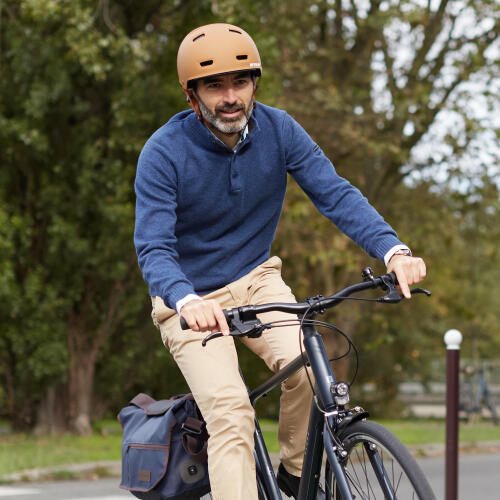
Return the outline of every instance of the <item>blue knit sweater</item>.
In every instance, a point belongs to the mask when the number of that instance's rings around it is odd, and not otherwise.
[[[193,111],[184,111],[174,116],[147,141],[139,157],[135,186],[137,199],[136,206],[135,242],[139,264],[151,296],[161,296],[168,307],[175,308],[176,302],[190,293],[205,294],[238,279],[268,258],[284,200],[288,173],[292,175],[320,211],[372,256],[381,259],[394,245],[401,244],[396,234],[355,187],[337,174],[332,164],[299,124],[285,112],[258,103],[249,124],[249,133],[234,152],[215,137],[197,118]]]

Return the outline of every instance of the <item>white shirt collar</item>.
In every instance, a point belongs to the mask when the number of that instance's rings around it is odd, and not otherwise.
[[[249,129],[248,126],[248,122],[247,124],[242,132],[241,131],[240,137],[238,141],[232,149],[235,152],[242,141],[247,137]],[[207,127],[207,128],[214,137],[222,144],[224,144],[224,143],[220,138],[215,135],[209,127]]]
[[[233,148],[233,150],[235,153],[240,143],[245,139],[248,134],[248,122],[244,129],[242,132],[240,136],[240,138]]]

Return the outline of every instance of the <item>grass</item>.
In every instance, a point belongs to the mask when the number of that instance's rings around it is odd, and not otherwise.
[[[407,446],[425,445],[438,443],[445,444],[445,421],[437,419],[415,419],[413,420],[378,420],[376,421],[390,430]],[[459,441],[462,443],[475,443],[483,441],[500,441],[500,426],[494,426],[490,421],[480,421],[473,424],[461,423],[459,427]],[[277,426],[276,422],[269,420],[260,420],[261,428],[269,451],[273,453],[279,452],[279,447],[277,439]]]
[[[121,460],[121,442],[122,438],[120,426],[113,422],[108,425],[99,424],[97,432],[90,436],[61,435],[57,436],[35,436],[27,433],[5,434],[0,435],[0,469],[2,475],[27,469],[42,468],[57,465],[114,460]]]
[[[121,459],[121,430],[119,424],[112,421],[104,421],[95,426],[96,432],[90,436],[63,435],[59,436],[35,436],[28,434],[0,434],[0,469],[2,475],[22,470],[68,464]],[[399,437],[406,445],[422,445],[434,443],[445,443],[445,423],[441,420],[419,420],[391,420],[379,421]],[[482,421],[474,424],[461,423],[460,428],[460,442],[465,443],[473,443],[481,441],[500,441],[500,426],[496,427],[489,422]],[[277,423],[270,420],[261,420],[260,424],[270,453],[280,452],[277,440]]]
[[[445,421],[436,419],[419,419],[417,420],[386,420],[378,422],[390,429],[405,445],[421,445],[445,442]],[[500,441],[500,426],[494,426],[490,421],[480,421],[473,424],[464,423],[460,422],[459,429],[459,441],[462,443],[471,443],[483,441]]]

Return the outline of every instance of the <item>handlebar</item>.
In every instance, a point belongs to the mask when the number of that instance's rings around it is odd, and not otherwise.
[[[347,287],[327,297],[319,295],[298,303],[271,303],[259,305],[247,305],[223,310],[224,314],[229,325],[236,327],[237,336],[251,335],[256,328],[257,315],[267,312],[276,311],[301,315],[313,316],[337,305],[353,294],[366,290],[380,288],[387,291],[386,295],[373,300],[384,303],[399,303],[403,298],[397,289],[397,282],[396,275],[392,272],[375,278],[371,269],[367,267],[362,270],[364,281]],[[422,293],[430,297],[431,292],[421,288],[413,288],[411,294]],[[180,317],[181,328],[185,330],[190,329],[183,317]],[[206,340],[223,335],[219,333],[208,336]]]

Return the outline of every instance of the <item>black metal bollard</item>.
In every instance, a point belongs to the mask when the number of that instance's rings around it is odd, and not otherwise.
[[[460,346],[462,339],[462,335],[457,329],[453,329],[446,332],[444,339],[447,349],[446,403],[446,443],[445,466],[445,500],[457,500],[458,496],[458,415],[459,393],[459,368]]]

